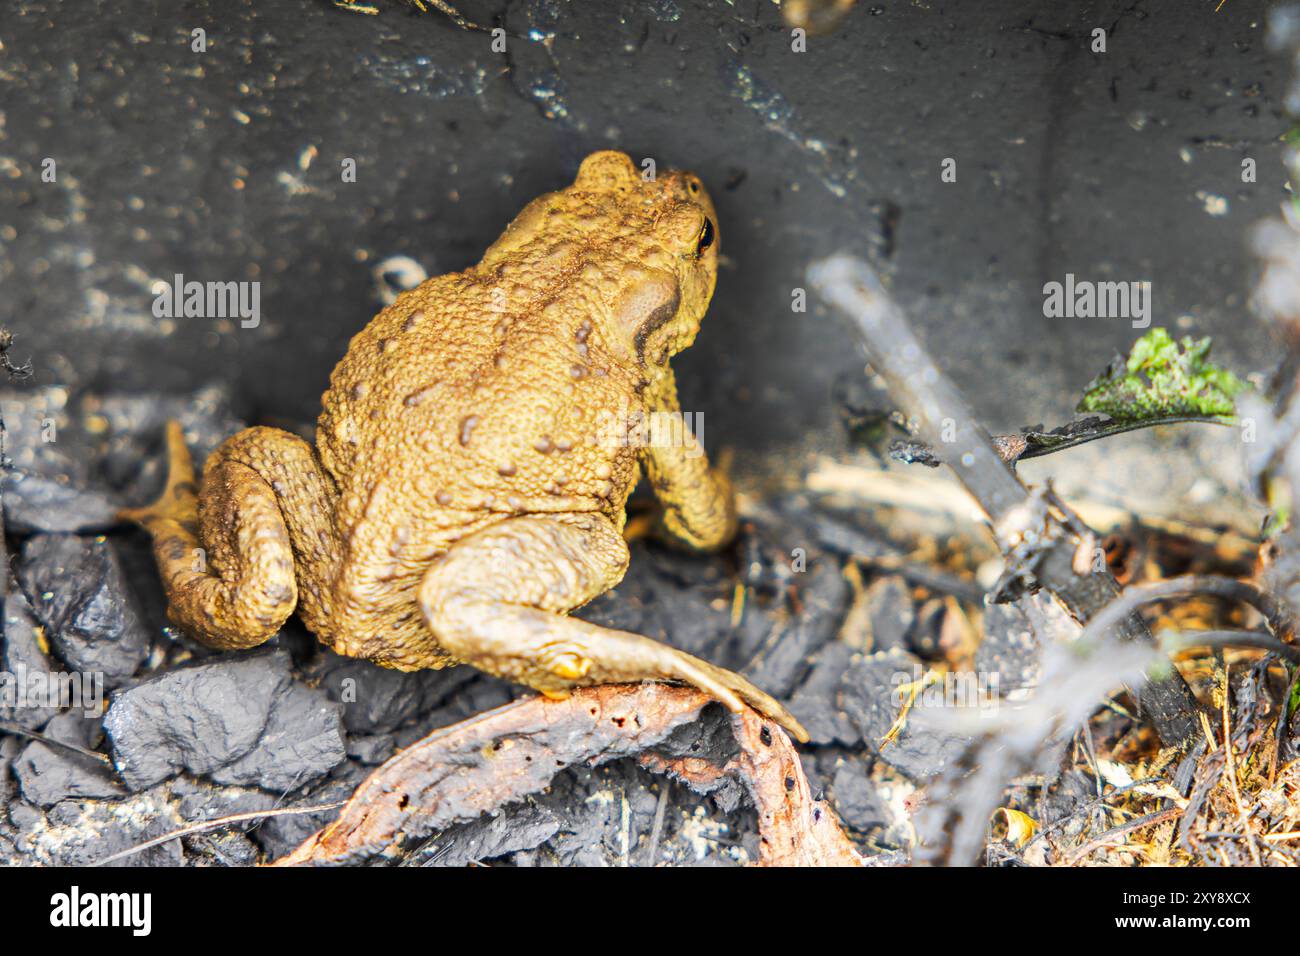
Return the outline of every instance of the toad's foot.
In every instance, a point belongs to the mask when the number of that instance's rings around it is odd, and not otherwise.
[[[118,520],[134,522],[148,529],[151,524],[169,520],[187,525],[193,530],[197,522],[197,489],[192,459],[185,442],[182,426],[176,420],[169,420],[166,427],[167,460],[167,476],[163,491],[153,503],[137,509],[121,509],[117,515]]]
[[[599,514],[572,515],[526,515],[512,518],[463,538],[428,570],[419,592],[420,606],[440,645],[459,660],[503,678],[523,683],[553,697],[564,697],[572,688],[602,683],[653,680],[679,681],[699,687],[736,712],[747,704],[779,723],[802,742],[808,734],[782,705],[741,676],[641,635],[605,628],[565,615],[616,584],[627,568],[627,546],[610,521]]]
[[[167,427],[169,474],[161,497],[144,508],[123,510],[118,517],[139,523],[151,536],[168,602],[168,617],[192,636],[219,650],[253,647],[274,636],[298,603],[294,545],[306,556],[327,541],[322,483],[309,447],[298,437],[269,428],[246,429],[224,442],[207,461],[201,490],[196,493],[194,470],[180,425],[173,421]]]

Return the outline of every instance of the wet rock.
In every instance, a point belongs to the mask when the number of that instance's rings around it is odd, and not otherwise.
[[[142,790],[183,770],[209,776],[220,782],[283,790],[315,780],[346,759],[340,707],[320,692],[292,680],[288,655],[277,651],[181,668],[161,674],[116,695],[105,719],[115,761],[126,783],[134,790]]]
[[[19,573],[21,585],[57,656],[73,671],[102,674],[108,688],[118,686],[135,672],[150,651],[150,638],[135,597],[129,587],[112,543],[106,539],[64,534],[40,534],[28,539],[23,548]]]
[[[3,643],[0,658],[0,719],[10,721],[30,730],[41,727],[58,712],[58,699],[51,699],[50,689],[57,687],[52,663],[42,647],[37,630],[38,623],[25,596],[12,579],[4,602]]]
[[[848,744],[856,743],[860,735],[841,708],[840,687],[855,652],[850,646],[840,641],[831,641],[816,654],[810,672],[791,698],[788,708],[808,731],[812,743],[825,745],[837,742]]]
[[[68,798],[110,798],[123,796],[126,792],[107,761],[100,762],[89,756],[37,741],[28,744],[14,764],[14,772],[25,800],[46,808]],[[96,747],[102,738],[99,718],[87,718],[77,711],[66,711],[53,718],[43,730],[44,736],[88,750]]]
[[[887,744],[880,744],[893,725],[899,711],[900,700],[898,690],[903,683],[919,679],[925,672],[924,662],[912,655],[896,650],[856,658],[844,676],[841,688],[841,699],[849,720],[860,735],[862,742],[883,761],[913,780],[924,780],[939,774],[962,754],[970,738],[921,724],[919,706],[914,708],[898,737]]]

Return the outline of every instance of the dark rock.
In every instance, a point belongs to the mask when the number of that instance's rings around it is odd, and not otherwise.
[[[996,691],[1003,696],[1025,691],[1034,687],[1040,678],[1042,649],[1055,643],[1068,643],[1077,637],[1082,628],[1048,593],[1042,591],[1019,598],[1016,602],[999,604],[985,599],[984,633],[976,652],[976,667],[980,674],[996,681]]]
[[[9,530],[21,532],[85,532],[106,530],[119,524],[115,516],[119,508],[148,500],[161,485],[162,457],[156,453],[161,445],[163,424],[172,417],[182,422],[197,462],[202,463],[215,444],[242,425],[231,413],[224,387],[210,386],[188,396],[140,395],[102,396],[83,393],[70,403],[63,387],[4,395],[0,400],[6,426],[6,451],[14,464],[3,476],[4,517]]]
[[[990,675],[996,675],[999,692],[1003,694],[1034,686],[1037,682],[1040,670],[1041,649],[1033,628],[1021,606],[1022,602],[1004,603],[985,602],[983,635],[976,652],[976,667],[979,672]]]
[[[970,740],[966,737],[930,727],[920,727],[918,717],[921,708],[914,708],[897,738],[882,747],[881,742],[892,726],[899,712],[900,700],[898,690],[902,684],[921,678],[926,668],[919,658],[895,649],[891,651],[856,658],[844,676],[841,688],[841,701],[851,723],[858,731],[863,742],[885,762],[913,780],[925,780],[938,774],[961,755]]]
[[[187,865],[207,865],[229,867],[258,865],[261,850],[245,833],[237,829],[222,829],[217,831],[200,833],[186,837],[183,842]]]
[[[342,703],[344,724],[350,733],[361,735],[379,734],[394,730],[412,718],[435,707],[479,673],[470,667],[455,666],[435,671],[402,672],[378,666],[368,661],[344,657],[322,648],[322,653],[308,668],[306,676],[333,700]]]
[[[292,681],[288,655],[277,651],[181,668],[158,675],[116,695],[104,721],[118,768],[130,788],[141,790],[184,770],[231,784],[249,784],[279,791],[317,779],[346,758],[340,708],[322,693]]]
[[[535,693],[489,676],[468,667],[456,668],[468,673],[472,678],[459,686],[456,693],[440,707],[423,715],[418,723],[410,724],[397,730],[394,734],[398,750],[404,748],[435,730],[469,718],[509,702],[522,694],[530,695]]]
[[[0,401],[5,427],[5,453],[12,463],[0,477],[0,497],[3,501],[5,526],[12,532],[73,532],[105,529],[115,524],[114,514],[124,504],[114,490],[95,480],[92,462],[96,453],[96,438],[72,423],[67,412],[67,390],[60,387],[50,387],[33,392],[5,393]]]
[[[4,806],[14,794],[17,785],[12,772],[12,762],[18,755],[20,749],[18,738],[6,735],[0,735],[0,807]],[[0,831],[4,823],[0,820]]]
[[[107,762],[98,762],[91,757],[34,740],[14,763],[14,771],[25,799],[37,805],[48,807],[68,798],[110,798],[123,796],[126,791]],[[55,716],[43,730],[44,736],[88,750],[97,745],[102,737],[99,718],[86,718],[78,711],[68,711]]]
[[[167,421],[176,420],[181,424],[194,462],[200,468],[212,451],[226,438],[245,427],[245,423],[233,413],[228,388],[222,384],[210,384],[190,394],[108,394],[93,397],[94,410],[105,422],[105,437],[99,468],[113,486],[127,489],[126,494],[135,505],[151,499],[161,488],[165,475],[164,433]]]
[[[854,654],[853,648],[840,641],[831,641],[815,655],[812,668],[789,702],[789,709],[808,731],[812,743],[824,745],[838,742],[847,744],[856,743],[860,735],[842,710],[840,699],[840,687]]]
[[[701,759],[721,769],[739,755],[739,745],[732,731],[730,714],[720,705],[711,704],[702,711],[699,719],[676,728],[670,735],[652,749],[655,754],[668,760],[686,758]],[[720,775],[706,782],[681,777],[670,771],[668,776],[700,795],[709,795],[724,814],[734,811],[748,797],[743,785],[733,774]]]
[[[807,574],[800,575],[799,612],[791,614],[776,627],[760,652],[740,671],[758,686],[779,699],[788,697],[809,669],[812,655],[834,638],[847,608],[850,592],[836,560],[821,560],[810,565]]]
[[[865,598],[868,606],[869,646],[873,651],[886,651],[895,647],[906,649],[908,638],[916,619],[916,613],[908,585],[902,577],[891,575],[876,580],[866,589]]]
[[[480,861],[502,857],[516,852],[534,849],[558,834],[564,820],[551,807],[539,804],[531,798],[504,808],[496,815],[486,815],[478,820],[448,828],[425,844],[414,858],[414,862],[428,866],[459,867]]]
[[[372,766],[380,764],[393,756],[395,749],[395,740],[391,734],[380,734],[369,736],[361,736],[349,735],[346,744],[347,756],[364,764]]]
[[[201,778],[181,777],[169,783],[178,814],[187,824],[215,820],[241,814],[277,808],[281,803],[280,796],[258,789],[213,784]],[[249,835],[262,821],[252,819],[218,829],[200,832],[185,838],[187,861],[194,865],[236,866],[257,864],[262,850]]]
[[[832,785],[833,805],[843,822],[854,829],[864,832],[888,826],[889,816],[883,800],[868,775],[865,767],[856,762],[845,762],[837,769]]]
[[[150,652],[150,636],[110,540],[66,534],[44,534],[31,537],[23,547],[19,578],[37,618],[42,622],[55,653],[69,668],[84,673],[101,673],[107,687],[116,687],[133,674]]]
[[[729,602],[731,593],[722,577],[715,557],[683,556],[653,545],[634,541],[629,572],[618,586],[579,610],[575,616],[603,626],[635,632],[660,640],[707,660],[721,663],[722,647],[731,635]],[[725,596],[727,604],[719,607],[717,599]]]
[[[180,817],[187,822],[198,822],[268,809],[278,805],[279,797],[264,790],[234,786],[216,785],[205,779],[196,777],[180,776],[169,784]]]
[[[12,579],[4,603],[3,647],[0,656],[0,719],[11,721],[27,729],[40,728],[58,712],[60,701],[51,698],[50,690],[58,687],[52,662],[41,646],[37,631],[38,623],[25,596]]]
[[[318,830],[338,818],[339,808],[327,810],[270,817],[264,820],[253,833],[254,839],[262,848],[268,859],[274,860],[295,849]],[[286,807],[312,807],[344,802],[349,799],[368,774],[370,769],[351,761],[340,767],[326,780],[285,802]]]
[[[904,648],[926,660],[935,660],[941,658],[941,638],[947,610],[943,601],[937,598],[932,598],[924,603],[917,613],[915,622]]]
[[[783,533],[792,540],[797,539],[802,547],[810,543],[833,554],[869,559],[885,556],[897,556],[898,552],[879,532],[864,526],[858,515],[834,510],[825,510],[803,493],[776,495],[757,506],[762,510],[771,512],[771,517],[764,515],[765,524],[775,520],[789,528]]]
[[[172,832],[182,824],[166,787],[159,787],[119,800],[64,800],[43,814],[29,804],[22,804],[20,813],[11,808],[10,815],[17,828],[15,845],[27,861],[46,866],[78,866],[97,865],[111,856]],[[183,863],[181,841],[175,838],[155,847],[130,854],[108,865],[116,867],[177,866]]]
[[[552,866],[741,865],[758,857],[758,839],[755,812],[746,806],[728,814],[711,805],[712,797],[700,796],[639,768],[633,760],[623,759],[595,768],[572,767],[558,774],[548,791],[530,798],[529,803],[548,809],[561,823],[556,833],[536,848],[515,853],[507,859],[518,866]],[[655,816],[661,793],[666,801],[663,823],[653,857],[650,852]],[[537,825],[547,825],[542,817]],[[670,786],[667,794],[660,788]]]
[[[318,691],[292,680],[277,695],[272,704],[267,722],[255,747],[234,761],[211,771],[210,776],[219,783],[256,786],[276,792],[292,790],[323,775],[347,758],[338,706]]]

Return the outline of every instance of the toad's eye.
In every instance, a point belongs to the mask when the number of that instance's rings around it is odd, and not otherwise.
[[[713,224],[710,218],[705,217],[700,233],[697,240],[696,255],[699,255],[712,246],[715,238],[715,232]]]

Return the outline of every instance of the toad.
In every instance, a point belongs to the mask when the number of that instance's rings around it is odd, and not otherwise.
[[[237,433],[211,453],[198,486],[180,425],[167,429],[169,475],[158,501],[121,514],[150,533],[173,623],[219,650],[250,648],[271,638],[295,609],[306,626],[334,651],[405,671],[464,663],[560,699],[576,687],[608,682],[671,681],[693,684],[735,711],[748,703],[805,741],[808,736],[783,706],[740,676],[645,636],[599,626],[567,615],[621,582],[628,566],[625,503],[643,473],[658,498],[652,533],[685,549],[710,552],[728,545],[737,527],[732,487],[684,427],[645,429],[644,422],[681,422],[671,357],[692,344],[715,287],[720,235],[714,206],[697,176],[677,170],[644,180],[626,154],[605,150],[585,158],[572,185],[532,200],[474,266],[405,291],[355,336],[331,376],[313,444],[287,431],[257,426]]]

